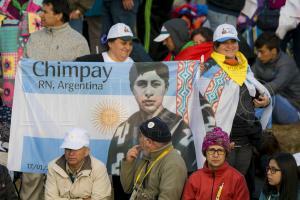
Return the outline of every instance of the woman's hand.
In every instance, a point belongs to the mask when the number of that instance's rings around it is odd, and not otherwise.
[[[269,105],[270,101],[269,97],[266,95],[260,95],[258,99],[256,97],[253,101],[253,102],[256,108],[265,107]]]

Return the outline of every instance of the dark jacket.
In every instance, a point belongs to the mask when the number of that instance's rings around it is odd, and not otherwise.
[[[240,12],[243,8],[245,3],[245,0],[207,0],[207,4],[209,8],[209,9],[226,14],[228,14],[238,16]]]
[[[253,97],[251,97],[247,88],[245,84],[244,83],[241,87],[240,85],[239,101],[235,116],[233,122],[231,131],[230,136],[230,140],[234,142],[235,142],[236,145],[244,145],[249,144],[249,143],[258,148],[260,144],[261,135],[262,131],[262,127],[260,122],[255,116],[255,107],[253,101]]]
[[[279,56],[274,60],[268,63],[264,64],[257,59],[255,63],[252,68],[252,70],[256,78],[261,81],[264,85],[269,91],[272,96],[278,94],[284,97],[294,106],[300,111],[300,72],[293,58],[289,57],[288,55],[283,52],[279,52]]]
[[[16,200],[18,199],[16,193],[14,186],[10,177],[8,173],[8,171],[6,167],[2,165],[0,165],[0,199],[3,200]]]

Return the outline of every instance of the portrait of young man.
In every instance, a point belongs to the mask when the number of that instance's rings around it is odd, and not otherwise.
[[[113,182],[115,191],[117,182],[119,182],[119,178],[120,162],[126,155],[130,147],[138,144],[139,125],[143,122],[157,116],[168,125],[172,135],[172,143],[174,148],[178,150],[186,163],[188,172],[194,172],[197,168],[194,143],[192,137],[192,133],[187,124],[183,121],[182,117],[175,114],[163,106],[164,97],[169,87],[169,71],[168,66],[160,62],[156,63],[134,63],[129,72],[129,76],[130,88],[134,96],[139,108],[139,110],[134,113],[125,121],[118,126],[112,138],[109,149],[107,164],[108,172],[113,175]]]

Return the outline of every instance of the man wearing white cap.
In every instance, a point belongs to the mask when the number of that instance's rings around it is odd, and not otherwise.
[[[48,166],[48,170],[45,193],[45,199],[48,200],[67,199],[98,200],[107,200],[111,198],[111,184],[104,164],[95,158],[89,155],[89,138],[86,130],[78,128],[74,128],[68,131],[61,146],[65,151],[64,155],[51,161]]]
[[[133,45],[132,41],[134,38],[133,34],[130,28],[130,27],[123,23],[117,23],[111,27],[108,33],[107,40],[108,38],[108,51],[104,52],[100,54],[94,54],[80,57],[76,59],[76,61],[91,62],[134,62],[129,56],[132,51],[133,47]]]

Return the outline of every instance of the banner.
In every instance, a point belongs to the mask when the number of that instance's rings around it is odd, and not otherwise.
[[[101,63],[42,61],[25,59],[20,62],[17,72],[15,86],[11,129],[9,147],[8,166],[9,170],[39,173],[47,173],[47,163],[65,152],[60,148],[65,132],[74,127],[87,129],[91,139],[90,146],[92,155],[106,163],[110,174],[119,174],[119,163],[126,154],[129,148],[138,143],[139,124],[150,117],[158,116],[167,123],[172,134],[172,142],[175,148],[180,152],[186,163],[189,171],[195,170],[197,166],[195,149],[198,156],[198,166],[202,166],[201,145],[204,127],[201,113],[197,107],[200,107],[199,94],[193,94],[192,86],[199,63],[192,61],[183,62],[123,63]],[[192,132],[198,141],[194,143]]]

